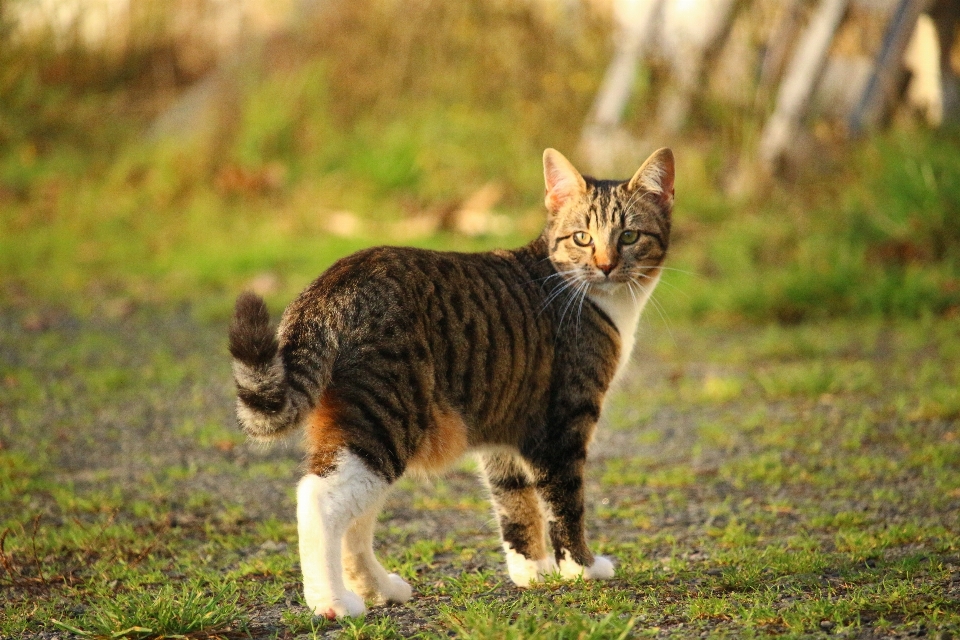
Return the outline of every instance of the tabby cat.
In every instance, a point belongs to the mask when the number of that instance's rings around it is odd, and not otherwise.
[[[239,422],[246,433],[258,440],[272,440],[302,426],[306,431],[307,471],[296,489],[299,545],[306,604],[316,614],[330,618],[365,614],[365,601],[402,603],[411,597],[411,587],[397,575],[387,573],[374,556],[372,544],[375,521],[389,487],[407,471],[435,472],[449,466],[469,451],[478,454],[500,527],[510,578],[521,588],[553,572],[565,578],[608,579],[615,573],[611,560],[591,553],[585,541],[583,476],[586,453],[608,388],[625,366],[632,349],[639,316],[658,281],[668,245],[674,192],[674,159],[669,148],[656,151],[628,182],[584,178],[561,153],[547,148],[543,157],[548,215],[542,235],[520,249],[468,254],[393,247],[371,248],[341,259],[305,289],[285,310],[277,332],[272,331],[264,301],[250,292],[240,295],[230,333]]]

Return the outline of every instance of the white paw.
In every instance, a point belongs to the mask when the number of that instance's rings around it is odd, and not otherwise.
[[[547,556],[539,560],[533,560],[529,559],[505,545],[508,572],[512,581],[519,587],[527,587],[533,582],[539,581],[543,576],[552,573],[558,569],[553,557]]]
[[[403,603],[409,600],[412,595],[412,587],[396,573],[388,574],[389,582],[388,588],[384,589],[381,595],[384,603]]]
[[[574,579],[581,576],[584,580],[593,579],[609,579],[614,577],[614,564],[607,557],[596,555],[593,563],[590,567],[585,567],[575,562],[570,556],[569,551],[564,551],[564,556],[559,563],[559,567],[561,575],[564,579]]]
[[[367,610],[361,597],[350,591],[344,591],[339,597],[325,598],[314,598],[309,595],[305,598],[309,609],[317,616],[324,617],[331,620],[348,616],[355,617],[364,615]]]
[[[605,556],[595,555],[594,562],[590,567],[584,569],[583,575],[585,579],[595,579],[604,580],[613,578],[615,571],[613,562]]]

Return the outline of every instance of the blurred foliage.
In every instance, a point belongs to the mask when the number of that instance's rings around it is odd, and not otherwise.
[[[95,154],[113,150],[133,133],[131,126],[140,125],[155,114],[165,98],[193,81],[210,67],[201,65],[188,68],[179,60],[177,43],[170,28],[173,16],[169,8],[150,2],[132,2],[129,14],[132,36],[109,47],[92,48],[85,46],[77,26],[56,32],[51,28],[19,32],[6,9],[18,0],[0,0],[0,149],[13,150],[20,146],[21,154],[55,155],[69,148],[83,154],[86,161],[97,158]]]
[[[698,317],[774,319],[786,323],[845,315],[917,316],[929,313],[955,315],[960,311],[960,161],[960,132],[947,130],[934,132],[910,126],[891,131],[859,144],[839,149],[820,166],[806,170],[792,183],[782,183],[768,193],[742,201],[714,202],[714,196],[678,207],[675,261],[689,273],[673,273],[672,286],[669,308]]]
[[[551,16],[540,4],[484,0],[360,0],[336,4],[297,32],[275,36],[247,49],[216,72],[216,116],[193,136],[158,134],[152,124],[196,78],[196,70],[179,64],[176,42],[164,38],[162,12],[143,16],[127,47],[105,54],[36,38],[26,41],[0,37],[0,295],[16,301],[47,300],[94,312],[116,297],[137,301],[188,302],[217,316],[227,312],[233,295],[255,277],[268,276],[272,304],[283,304],[334,259],[368,244],[397,242],[463,251],[518,244],[531,238],[542,220],[540,154],[549,145],[576,158],[576,140],[611,53],[610,20],[583,7]],[[817,161],[770,190],[740,199],[722,194],[741,153],[755,141],[761,117],[705,99],[675,150],[679,161],[672,268],[657,294],[661,314],[729,321],[745,319],[793,322],[849,314],[957,314],[960,306],[960,132],[931,132],[910,123],[861,143],[825,145]],[[441,218],[491,181],[504,193],[497,208],[516,222],[509,236],[469,239],[445,232],[420,234],[409,231],[421,217]],[[346,239],[330,232],[331,215],[347,210],[371,224]],[[645,70],[635,104],[649,104],[656,80]],[[644,110],[630,111],[630,130],[643,131]]]
[[[369,189],[378,199],[391,195],[412,198],[411,205],[423,206],[463,198],[466,191],[492,179],[504,182],[512,204],[536,202],[540,195],[529,187],[541,176],[537,160],[544,146],[574,147],[582,121],[600,81],[611,46],[608,21],[583,8],[572,26],[535,3],[476,0],[467,2],[362,0],[348,3],[334,3],[287,43],[277,39],[267,45],[261,72],[269,77],[247,89],[243,123],[235,132],[234,160],[249,165],[280,160],[297,175],[338,174]]]

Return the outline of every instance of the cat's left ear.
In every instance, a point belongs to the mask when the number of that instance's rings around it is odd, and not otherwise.
[[[667,208],[672,207],[674,196],[674,177],[675,173],[673,152],[668,148],[661,148],[653,153],[643,164],[628,183],[627,189],[632,192],[638,188],[657,195],[659,204]]]
[[[544,151],[543,159],[545,186],[545,205],[552,215],[558,213],[564,205],[586,193],[586,184],[582,176],[562,154],[554,149],[549,148]]]

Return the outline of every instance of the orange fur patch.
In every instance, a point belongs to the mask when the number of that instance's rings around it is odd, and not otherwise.
[[[344,446],[346,442],[344,434],[337,422],[339,404],[334,395],[327,391],[323,395],[319,404],[310,416],[307,423],[305,433],[309,458],[309,468],[311,472],[321,477],[334,467],[337,455]]]
[[[416,452],[408,461],[408,468],[414,471],[427,473],[442,471],[456,462],[466,451],[468,447],[468,436],[467,427],[462,418],[456,411],[436,409],[433,412],[433,424],[426,432]]]

